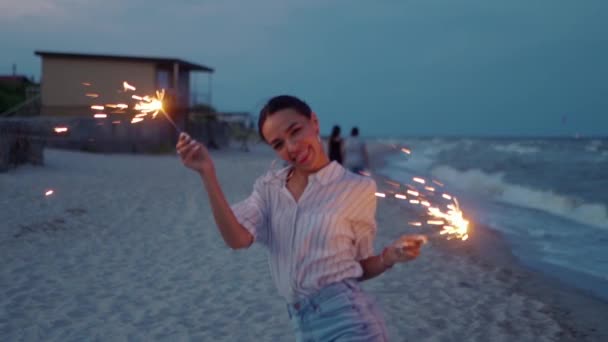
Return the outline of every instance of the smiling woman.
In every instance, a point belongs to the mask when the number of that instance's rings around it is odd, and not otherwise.
[[[289,166],[279,171],[269,171],[255,182],[252,194],[246,199],[232,206],[228,204],[216,177],[212,160],[204,146],[182,133],[176,147],[184,165],[200,173],[208,194],[216,223],[227,245],[234,249],[249,247],[255,241],[269,250],[270,268],[277,290],[287,303],[287,311],[295,329],[297,340],[346,341],[387,341],[385,322],[375,301],[360,289],[359,282],[380,275],[396,263],[409,261],[417,257],[422,241],[414,236],[404,236],[375,256],[372,245],[376,234],[376,186],[374,180],[348,171],[336,162],[330,162],[319,137],[319,119],[305,102],[293,96],[283,95],[272,98],[260,112],[258,127],[260,135]]]

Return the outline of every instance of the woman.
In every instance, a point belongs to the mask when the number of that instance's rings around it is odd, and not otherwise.
[[[230,208],[217,180],[212,160],[204,146],[184,134],[180,134],[177,149],[184,165],[198,172],[207,191],[216,223],[225,243],[233,249],[246,248],[256,241],[268,249],[272,276],[280,295],[286,300],[289,315],[295,329],[297,340],[344,341],[386,341],[387,337],[384,321],[374,301],[359,288],[358,282],[378,276],[396,263],[412,260],[418,256],[421,240],[406,235],[396,243],[387,247],[378,255],[373,254],[373,241],[376,231],[375,214],[376,204],[374,180],[345,171],[340,164],[329,160],[319,136],[319,120],[306,103],[295,97],[284,95],[272,98],[260,112],[258,127],[261,138],[273,148],[277,155],[291,165],[278,171],[270,171],[256,180],[252,194],[246,199]]]
[[[329,157],[330,161],[336,161],[341,164],[343,163],[344,149],[343,140],[340,135],[341,131],[340,126],[335,125],[332,130],[330,137],[328,141],[328,149]]]
[[[369,160],[366,146],[364,141],[359,138],[359,130],[356,126],[352,128],[350,137],[346,139],[345,146],[345,152],[344,165],[350,170],[355,173],[360,173],[369,168]]]

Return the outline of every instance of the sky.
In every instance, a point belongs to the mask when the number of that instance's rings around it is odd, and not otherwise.
[[[33,52],[39,50],[178,58],[215,68],[212,83],[212,103],[219,111],[248,111],[255,114],[267,99],[278,94],[291,94],[303,98],[319,116],[325,134],[337,123],[346,133],[356,124],[364,136],[398,137],[409,136],[608,136],[608,0],[317,0],[86,0],[0,0],[0,74],[10,74],[14,62],[19,73],[40,78],[40,60]],[[207,77],[197,76],[197,88],[207,89]]]

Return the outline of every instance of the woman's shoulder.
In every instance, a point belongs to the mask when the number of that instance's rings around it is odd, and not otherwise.
[[[361,175],[350,171],[346,171],[344,176],[343,181],[349,183],[348,186],[352,187],[358,191],[375,191],[376,187],[376,181],[372,177]]]

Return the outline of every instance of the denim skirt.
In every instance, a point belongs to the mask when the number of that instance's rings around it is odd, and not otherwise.
[[[355,280],[345,280],[327,286],[316,293],[295,303],[288,304],[287,307],[290,319],[296,334],[296,341],[308,342],[317,341],[364,341],[368,342],[383,341],[388,341],[387,332],[383,317],[375,301],[361,289]]]

